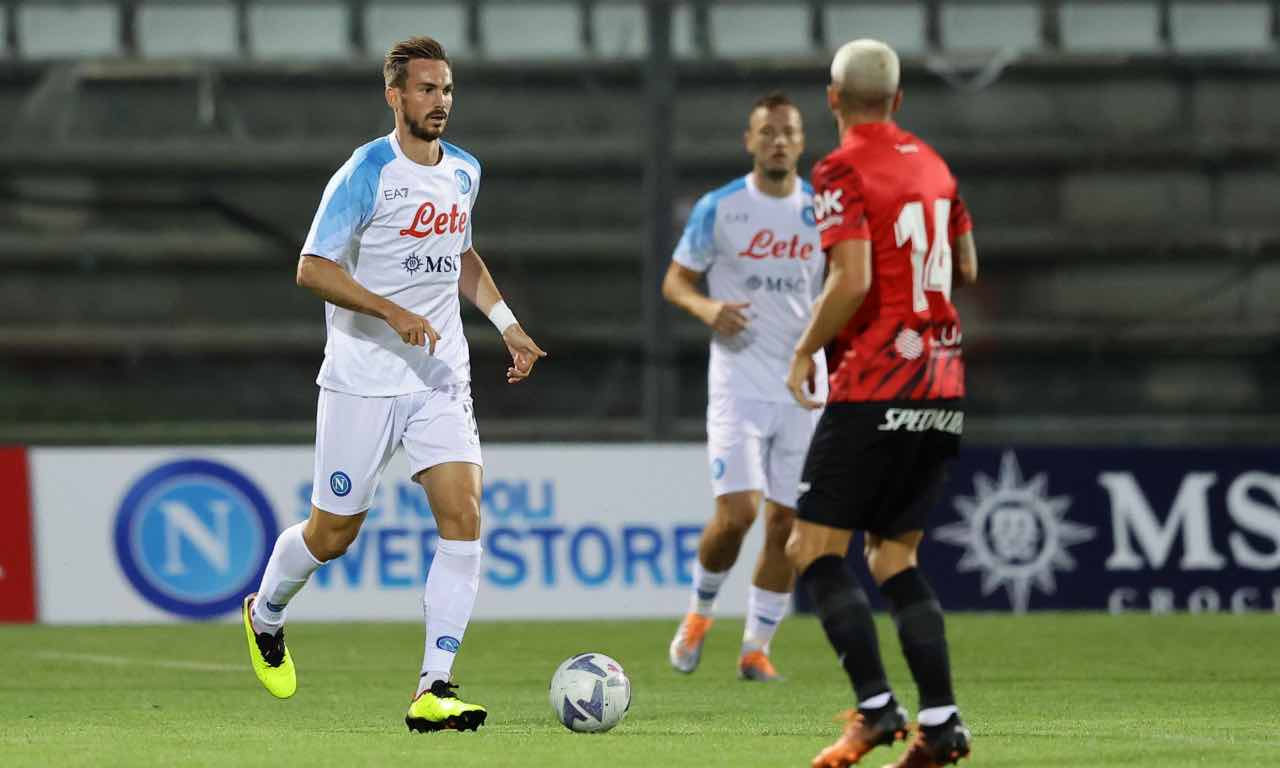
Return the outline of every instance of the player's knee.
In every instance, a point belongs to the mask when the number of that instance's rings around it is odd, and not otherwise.
[[[741,499],[737,499],[730,501],[723,500],[717,506],[717,515],[721,530],[726,535],[742,538],[747,534],[755,520],[757,510],[748,502]]]
[[[441,510],[436,513],[438,529],[442,538],[456,540],[474,540],[479,538],[480,524],[480,513],[478,504],[465,503],[450,505],[447,511]]]
[[[785,542],[785,552],[788,560],[798,574],[803,574],[804,570],[810,565],[814,558],[812,545],[800,529],[793,527]]]
[[[787,545],[794,526],[795,514],[793,510],[782,508],[776,508],[770,510],[766,518],[765,525],[766,547],[772,549],[783,550]]]
[[[868,569],[877,584],[882,584],[894,576],[916,565],[916,560],[913,552],[897,548],[875,547],[868,545],[865,551]]]
[[[324,528],[317,530],[307,543],[316,559],[325,562],[339,558],[344,554],[355,539],[359,530],[358,525],[340,528]]]

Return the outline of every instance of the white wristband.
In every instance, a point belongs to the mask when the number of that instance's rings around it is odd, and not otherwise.
[[[500,334],[504,334],[506,330],[518,322],[513,313],[504,301],[498,301],[491,309],[488,313],[488,317]]]

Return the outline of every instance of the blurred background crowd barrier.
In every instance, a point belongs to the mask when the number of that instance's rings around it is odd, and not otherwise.
[[[951,162],[976,221],[983,277],[975,289],[958,289],[969,365],[971,438],[983,442],[1195,444],[1272,441],[1279,425],[1280,172],[1280,69],[1277,2],[682,2],[322,1],[59,2],[8,0],[0,9],[0,442],[309,442],[324,333],[321,302],[292,283],[297,254],[326,179],[355,146],[390,130],[378,63],[390,43],[415,33],[436,35],[454,57],[457,100],[448,135],[485,164],[475,240],[517,313],[552,356],[528,385],[507,391],[499,339],[468,309],[478,416],[487,440],[700,440],[704,433],[706,331],[661,304],[657,284],[689,208],[699,194],[750,168],[739,139],[750,102],[770,89],[785,89],[803,109],[808,140],[804,171],[837,141],[823,95],[831,49],[856,36],[882,37],[904,53],[904,125],[937,146]]]

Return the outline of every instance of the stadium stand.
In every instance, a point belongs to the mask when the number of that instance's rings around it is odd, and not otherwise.
[[[249,6],[249,35],[252,54],[258,59],[303,60],[344,59],[350,55],[350,41],[347,34],[348,6],[338,2],[298,2],[294,0],[258,0]]]
[[[436,2],[430,3],[380,0],[368,5],[365,11],[365,49],[370,52],[385,51],[405,36],[405,30],[415,28],[423,23],[423,18],[428,18],[434,36],[445,46],[451,57],[464,59],[473,54],[474,50],[468,28],[468,10],[466,4],[461,2]]]
[[[304,439],[309,436],[323,336],[320,304],[291,282],[297,250],[327,177],[358,144],[390,129],[379,85],[379,51],[402,30],[438,31],[457,40],[459,99],[449,136],[479,156],[486,170],[477,213],[477,242],[520,315],[553,355],[521,398],[501,394],[502,350],[482,317],[469,312],[478,413],[490,438],[633,438],[649,435],[641,407],[645,369],[642,264],[645,252],[643,4],[550,2],[518,13],[503,3],[436,3],[429,24],[416,25],[411,6],[382,0],[371,4],[252,2],[243,16],[216,2],[178,6],[18,3],[17,57],[0,73],[0,265],[0,439]],[[831,3],[784,7],[791,30],[778,51],[795,60],[767,69],[758,65],[773,17],[758,8],[687,3],[677,13],[673,39],[679,62],[675,119],[677,185],[671,196],[679,226],[698,194],[745,170],[739,139],[745,107],[768,88],[789,90],[808,119],[809,163],[836,139],[822,103],[826,50],[856,29],[920,54],[906,59],[904,122],[950,157],[978,226],[984,281],[975,291],[961,291],[975,431],[1018,440],[1178,439],[1189,432],[1238,440],[1273,434],[1280,331],[1280,231],[1271,202],[1279,197],[1280,72],[1269,22],[1274,7],[1251,2],[1220,16],[1223,28],[1204,33],[1205,4],[1109,3]],[[671,316],[676,366],[666,394],[678,418],[669,437],[698,438],[705,401],[705,334],[689,320]],[[983,84],[971,68],[944,66],[949,48],[972,53],[1011,38],[1024,50]],[[189,24],[204,29],[191,63],[166,31]],[[1217,47],[1268,51],[1246,62],[1202,55]],[[217,62],[245,43],[259,62]],[[74,20],[75,35],[52,35],[43,25]],[[61,62],[71,48],[102,56]],[[1258,38],[1259,6],[1268,14],[1267,38]],[[291,30],[314,28],[303,45]]]
[[[789,3],[757,3],[728,5],[718,4],[710,8],[710,39],[712,49],[717,56],[729,58],[748,57],[784,57],[810,54],[813,48],[810,19],[811,6],[807,3],[793,2]]]
[[[944,49],[956,51],[994,49],[1035,50],[1041,47],[1041,16],[1039,7],[1028,3],[947,3],[942,8],[942,41]]]
[[[137,38],[140,55],[149,58],[214,58],[229,59],[236,55],[238,48],[235,6],[228,2],[159,3],[150,1],[139,8],[137,18]],[[190,30],[200,30],[198,35],[190,35]]]
[[[1159,32],[1160,20],[1160,7],[1155,3],[1099,3],[1078,2],[1063,4],[1060,17],[1062,44],[1066,50],[1080,52],[1103,52],[1137,53],[1158,51],[1162,46]]]

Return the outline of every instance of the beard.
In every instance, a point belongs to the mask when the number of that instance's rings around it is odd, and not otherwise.
[[[425,141],[434,141],[439,139],[443,134],[443,125],[438,129],[431,126],[429,122],[429,115],[423,117],[420,121],[416,121],[410,118],[406,115],[405,120],[407,126],[411,134],[416,138]],[[445,122],[447,125],[447,117]]]
[[[771,181],[776,182],[780,182],[786,179],[791,172],[789,169],[781,168],[767,168],[763,168],[765,177]]]

